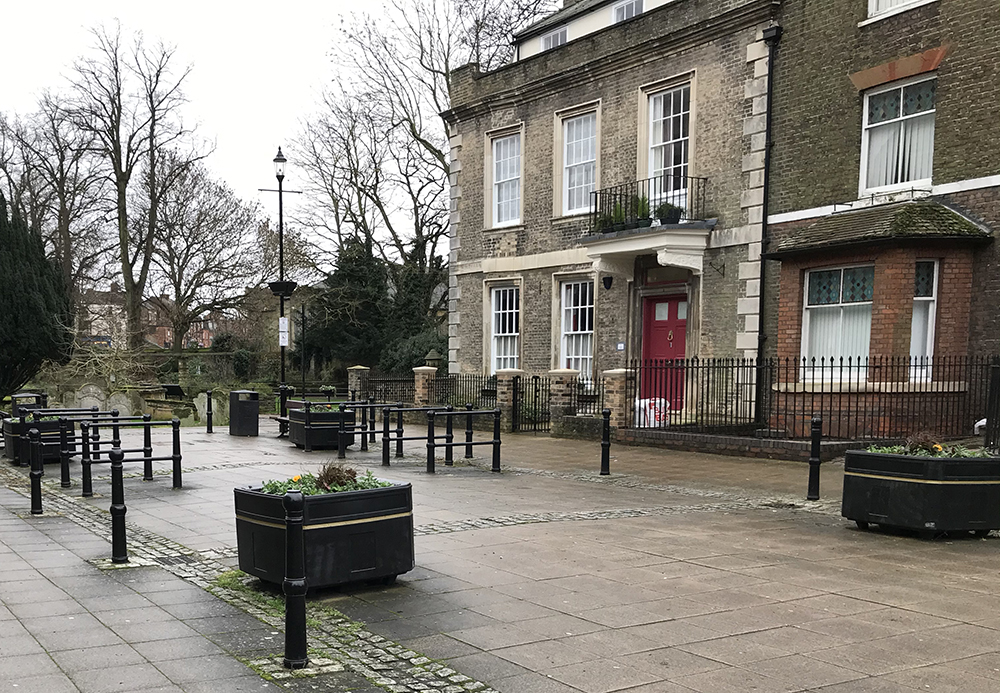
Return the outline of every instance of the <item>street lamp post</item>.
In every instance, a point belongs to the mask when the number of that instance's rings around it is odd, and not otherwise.
[[[280,380],[279,391],[281,426],[280,435],[287,431],[287,400],[286,383],[285,356],[289,333],[287,320],[285,316],[285,299],[291,296],[296,287],[296,283],[292,281],[286,281],[284,275],[283,224],[283,187],[284,171],[287,160],[282,153],[280,146],[277,153],[273,160],[276,178],[278,182],[278,208],[279,216],[278,220],[279,242],[279,282],[270,282],[269,287],[273,294],[279,297],[279,336],[280,358]]]

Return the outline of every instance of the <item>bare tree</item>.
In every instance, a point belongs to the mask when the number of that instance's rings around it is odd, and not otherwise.
[[[0,120],[0,149],[7,155],[0,155],[0,169],[5,177],[15,206],[45,241],[47,250],[59,265],[72,302],[76,303],[84,286],[105,277],[107,251],[111,250],[104,220],[105,205],[102,196],[105,182],[95,168],[93,158],[89,153],[91,139],[73,126],[58,97],[46,92],[40,99],[37,111],[26,119]]]
[[[510,60],[512,33],[544,15],[554,7],[552,0],[413,0],[394,0],[380,16],[356,16],[345,26],[335,54],[344,74],[357,76],[338,81],[324,99],[322,112],[307,123],[295,152],[304,165],[309,203],[299,222],[318,232],[336,254],[348,240],[363,240],[371,252],[384,260],[397,296],[398,319],[416,315],[423,325],[433,321],[446,299],[440,288],[446,278],[444,241],[448,223],[447,183],[450,172],[446,133],[439,114],[450,107],[449,75],[455,68],[475,61],[488,70]]]
[[[183,346],[183,338],[193,324],[210,314],[234,308],[239,304],[243,291],[249,286],[255,286],[264,280],[264,259],[255,245],[254,230],[260,227],[260,212],[256,205],[243,203],[225,184],[213,180],[201,164],[186,167],[169,191],[160,198],[159,220],[153,252],[149,302],[168,318],[174,332],[173,349],[179,352]],[[160,164],[169,169],[177,168],[177,163],[164,156]]]
[[[69,111],[76,126],[93,140],[92,149],[99,157],[112,189],[117,222],[117,252],[125,291],[129,345],[139,347],[143,340],[141,318],[142,302],[150,272],[163,198],[189,166],[205,156],[191,152],[181,153],[193,133],[183,126],[179,113],[184,101],[181,87],[191,68],[174,72],[174,49],[161,43],[148,47],[139,33],[129,48],[123,45],[120,26],[113,30],[94,29],[94,53],[75,62],[73,84],[74,94]],[[145,202],[142,216],[129,212],[137,196]],[[160,159],[169,149],[174,166],[161,166]],[[142,176],[141,186],[133,179],[138,171]]]

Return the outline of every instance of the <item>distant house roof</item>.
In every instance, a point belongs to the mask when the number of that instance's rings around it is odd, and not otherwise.
[[[991,231],[941,202],[925,200],[884,205],[833,213],[798,231],[778,243],[765,256],[771,258],[779,258],[803,252],[908,239],[986,241],[993,237]]]

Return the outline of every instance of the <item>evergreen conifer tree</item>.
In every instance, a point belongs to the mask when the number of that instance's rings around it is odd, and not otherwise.
[[[38,372],[46,360],[60,360],[68,356],[72,349],[71,308],[59,267],[46,258],[42,237],[31,230],[15,210],[8,210],[6,199],[0,193],[0,400],[17,391]]]

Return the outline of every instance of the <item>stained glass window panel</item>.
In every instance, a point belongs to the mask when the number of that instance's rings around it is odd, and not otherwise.
[[[808,301],[809,305],[839,304],[841,269],[828,271],[814,271],[809,273]]]
[[[934,294],[934,273],[935,263],[931,261],[916,262],[914,297],[932,297]]]
[[[842,302],[847,303],[865,302],[872,301],[874,280],[874,266],[843,269],[843,295]]]
[[[869,116],[868,120],[869,124],[876,124],[899,117],[900,113],[900,93],[898,89],[873,95],[869,99]]]
[[[903,89],[903,115],[910,115],[934,109],[935,105],[936,83],[936,79],[906,86]]]

